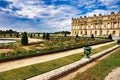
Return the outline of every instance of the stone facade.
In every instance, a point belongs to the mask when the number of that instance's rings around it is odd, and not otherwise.
[[[80,17],[81,18],[72,18],[72,28],[71,35],[74,36],[78,34],[79,36],[86,35],[91,36],[89,35],[94,34],[96,36],[106,36],[110,34],[112,34],[112,36],[119,36],[120,34],[120,11],[116,14],[113,12],[112,11],[110,15],[104,15],[100,14],[97,16],[96,17],[95,13],[93,17],[88,17],[84,16],[84,18]]]

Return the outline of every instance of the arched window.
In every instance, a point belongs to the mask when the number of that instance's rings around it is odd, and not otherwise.
[[[110,24],[108,22],[107,28],[109,29],[110,28]]]
[[[81,32],[81,36],[83,34],[82,30]]]
[[[90,31],[90,34],[92,34],[92,31]]]
[[[108,32],[107,30],[106,35],[109,35],[109,31]]]
[[[100,31],[100,35],[102,35],[102,31]]]
[[[113,31],[113,35],[117,34],[116,33],[116,31]]]
[[[97,31],[95,31],[95,35],[97,35]]]

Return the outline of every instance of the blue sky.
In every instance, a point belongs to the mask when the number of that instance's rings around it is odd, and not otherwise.
[[[65,31],[70,31],[71,29],[71,18],[73,17],[88,16],[92,16],[93,14],[97,14],[102,13],[103,15],[106,14],[110,14],[113,10],[116,14],[120,9],[120,0],[0,0],[0,30],[12,29],[15,30],[24,32],[22,31],[37,32],[48,32]]]

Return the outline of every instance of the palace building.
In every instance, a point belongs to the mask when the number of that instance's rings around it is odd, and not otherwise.
[[[110,15],[105,15],[99,14],[97,17],[94,13],[93,17],[86,17],[86,16],[78,18],[72,18],[72,28],[71,35],[74,36],[78,34],[79,36],[86,35],[91,36],[89,35],[94,34],[96,36],[106,36],[110,34],[112,34],[112,36],[120,36],[120,11],[116,14],[113,12],[112,11]]]

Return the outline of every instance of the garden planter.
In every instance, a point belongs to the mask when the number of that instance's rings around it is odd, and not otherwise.
[[[91,53],[91,47],[87,46],[89,47],[84,47],[84,50],[85,58],[91,58],[89,56]]]

